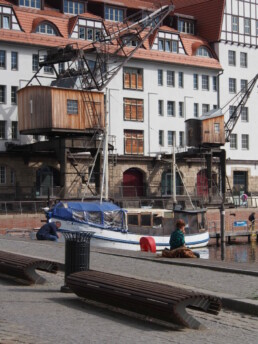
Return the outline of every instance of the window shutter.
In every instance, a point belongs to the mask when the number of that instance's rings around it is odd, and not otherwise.
[[[137,74],[133,73],[131,75],[131,89],[136,89],[137,87]]]
[[[129,89],[130,87],[130,73],[128,72],[124,72],[124,88]]]
[[[143,75],[139,73],[138,76],[138,82],[137,89],[138,89],[142,90],[143,88]]]

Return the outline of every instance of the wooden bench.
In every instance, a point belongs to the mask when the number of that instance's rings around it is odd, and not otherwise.
[[[34,258],[17,254],[1,251],[0,252],[0,273],[12,276],[25,281],[29,284],[41,284],[45,283],[46,279],[38,274],[35,269],[52,273],[56,273],[58,270],[58,263],[53,262],[41,259]]]
[[[168,322],[172,322],[178,325],[196,329],[200,328],[201,325],[193,316],[186,312],[186,306],[217,315],[221,308],[221,302],[218,298],[211,296],[186,290],[163,284],[136,279],[92,270],[73,273],[68,276],[66,283],[69,288],[80,297],[92,300],[138,313]]]

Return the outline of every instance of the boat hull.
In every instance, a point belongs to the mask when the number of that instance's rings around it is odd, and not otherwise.
[[[61,231],[83,232],[84,231],[90,232],[94,232],[91,242],[92,246],[106,248],[120,249],[137,251],[141,251],[140,242],[141,237],[146,237],[149,235],[144,235],[132,233],[130,231],[124,233],[120,231],[110,229],[106,229],[90,226],[92,225],[81,223],[68,221],[64,221],[57,218],[52,218],[51,221],[61,221]],[[208,231],[203,231],[205,232],[194,234],[189,234],[185,235],[185,242],[187,247],[191,248],[195,248],[204,247],[208,245],[209,239],[209,235]],[[152,236],[155,241],[157,250],[162,250],[169,247],[169,242],[170,236]]]

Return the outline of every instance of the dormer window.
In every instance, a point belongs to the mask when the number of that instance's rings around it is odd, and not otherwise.
[[[196,50],[196,56],[207,57],[209,58],[212,57],[210,51],[205,47],[202,46],[200,47]]]
[[[38,25],[35,32],[37,33],[51,35],[58,36],[58,34],[56,30],[51,24],[47,23],[43,23],[39,25]]]
[[[107,20],[119,22],[123,22],[124,18],[124,10],[118,8],[107,6],[105,8],[105,20]]]
[[[189,20],[182,19],[178,19],[178,30],[181,32],[185,33],[194,34],[194,22]]]
[[[11,27],[11,16],[3,13],[0,13],[0,28],[6,29],[10,29]]]
[[[19,5],[21,6],[34,8],[39,9],[41,8],[41,0],[19,0]]]
[[[79,26],[79,38],[82,39],[92,41],[97,41],[100,39],[101,33],[101,31],[102,30],[91,27],[89,27]]]
[[[178,41],[174,40],[163,39],[159,38],[158,41],[158,49],[159,51],[163,51],[175,53],[178,53]]]
[[[85,12],[84,2],[83,4],[83,2],[68,0],[64,0],[64,13],[77,15]]]

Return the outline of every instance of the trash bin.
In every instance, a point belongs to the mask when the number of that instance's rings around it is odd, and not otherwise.
[[[90,242],[91,238],[94,234],[94,232],[64,232],[63,234],[65,238],[65,285],[61,287],[61,291],[69,291],[69,289],[66,285],[66,277],[75,272],[89,270],[90,260]]]

